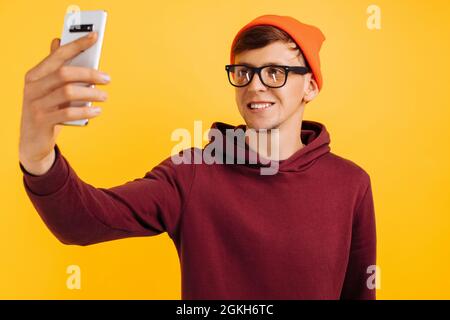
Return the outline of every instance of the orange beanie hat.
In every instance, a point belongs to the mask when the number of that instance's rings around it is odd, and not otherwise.
[[[317,27],[303,23],[289,16],[269,15],[264,15],[256,18],[240,29],[233,40],[231,48],[233,48],[240,35],[246,30],[252,27],[262,25],[270,25],[278,28],[288,33],[301,49],[311,69],[313,75],[318,85],[319,90],[322,88],[323,82],[320,66],[319,52],[325,37],[321,31]],[[231,49],[230,60],[233,65],[235,58]]]

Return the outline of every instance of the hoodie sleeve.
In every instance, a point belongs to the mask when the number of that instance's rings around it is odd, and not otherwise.
[[[191,184],[193,180],[194,166],[184,164],[174,165],[170,157],[160,163],[142,177],[113,188],[97,188],[82,181],[71,167],[56,144],[55,149],[56,156],[53,165],[45,175],[35,176],[27,172],[20,162],[19,164],[23,174],[23,180],[26,192],[32,203],[44,222],[54,235],[64,244],[79,245],[83,246],[121,238],[156,235],[166,231],[174,241],[178,235],[178,229],[181,213],[188,197]]]
[[[376,235],[375,216],[372,191],[369,177],[369,181],[363,196],[355,210],[352,231],[352,236],[350,252],[345,278],[341,295],[341,299],[366,300],[376,300],[376,289],[372,287],[375,285],[373,268],[376,266]]]

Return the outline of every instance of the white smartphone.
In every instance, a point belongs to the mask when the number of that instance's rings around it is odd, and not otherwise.
[[[66,65],[87,67],[97,69],[98,71],[107,17],[107,12],[103,10],[97,10],[95,11],[78,11],[66,13],[60,45],[63,45],[73,41],[83,36],[92,31],[98,32],[97,42],[92,46],[65,63]],[[84,126],[88,124],[88,119],[83,119],[60,123],[65,125]],[[93,102],[78,101],[70,102],[70,107],[91,106]],[[78,85],[94,87],[94,84],[82,83],[75,83]]]

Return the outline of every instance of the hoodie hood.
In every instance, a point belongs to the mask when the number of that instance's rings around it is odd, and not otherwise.
[[[301,140],[305,146],[286,159],[278,161],[279,171],[287,172],[292,171],[303,171],[310,167],[317,159],[330,152],[330,136],[324,124],[315,121],[303,120],[301,127]],[[226,134],[229,129],[237,135],[246,131],[246,125],[233,126],[222,122],[214,122],[211,127],[216,132],[220,132],[223,143],[221,150],[215,150],[222,154],[225,163],[226,159],[236,164],[242,164],[246,166],[253,167],[269,166],[268,161],[262,158],[245,144],[240,143],[229,134]],[[215,139],[210,130],[209,142],[207,146],[215,141]],[[256,163],[250,161],[250,159],[256,159]]]

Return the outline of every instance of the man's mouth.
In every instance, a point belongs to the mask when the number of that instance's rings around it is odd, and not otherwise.
[[[248,103],[246,107],[252,111],[260,111],[268,109],[272,107],[275,103],[270,102],[267,102],[263,103]]]

